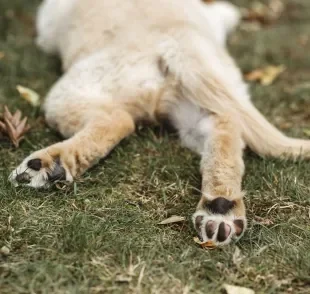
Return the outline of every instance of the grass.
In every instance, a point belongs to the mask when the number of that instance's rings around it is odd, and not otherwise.
[[[20,98],[15,88],[17,84],[29,87],[44,95],[60,74],[60,63],[56,58],[46,56],[33,45],[34,30],[33,17],[38,1],[9,0],[0,2],[0,50],[5,55],[0,61],[0,104],[8,104],[11,109],[20,108],[29,117],[33,128],[19,149],[13,149],[5,140],[0,143],[0,247],[6,246],[11,250],[8,256],[0,255],[0,293],[207,293],[221,293],[222,285],[226,283],[252,288],[258,293],[310,293],[310,233],[309,162],[301,161],[293,162],[259,158],[251,152],[246,152],[245,159],[247,168],[243,187],[247,191],[246,204],[248,209],[249,229],[241,241],[218,250],[204,251],[193,242],[194,233],[190,219],[199,198],[200,177],[199,172],[199,158],[179,145],[178,139],[161,128],[143,128],[130,138],[126,140],[106,159],[86,174],[83,179],[68,187],[56,187],[47,191],[37,191],[24,188],[13,188],[7,181],[8,173],[29,153],[59,140],[58,136],[42,123],[41,115]],[[254,83],[251,87],[254,102],[271,121],[290,135],[304,136],[310,122],[310,36],[310,4],[308,0],[286,0],[286,10],[280,19],[274,24],[254,32],[240,28],[231,38],[229,47],[244,72],[270,64],[283,64],[288,68],[272,86],[264,87]],[[185,216],[187,221],[179,225],[159,226],[158,222],[173,214]],[[251,1],[234,0],[238,5],[250,5]],[[257,221],[257,216],[271,222],[266,224]]]

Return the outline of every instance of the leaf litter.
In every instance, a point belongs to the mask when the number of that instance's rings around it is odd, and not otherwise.
[[[283,1],[279,0],[272,0],[267,4],[265,4],[259,1],[253,1],[253,3],[250,8],[247,8],[241,9],[242,19],[247,22],[253,22],[257,23],[261,25],[268,25],[273,23],[279,19],[283,13],[285,8]]]
[[[286,70],[286,67],[283,65],[276,66],[272,65],[270,65],[263,68],[256,69],[246,74],[245,75],[244,77],[246,81],[256,81],[260,82],[261,85],[266,86],[271,85],[279,76],[281,74]]]
[[[0,133],[8,137],[14,146],[17,148],[19,147],[19,144],[24,138],[25,133],[29,131],[30,127],[30,126],[27,122],[28,118],[26,117],[22,118],[22,113],[19,109],[13,114],[10,112],[7,106],[4,106],[4,112],[2,116],[0,118]]]
[[[193,239],[195,243],[200,245],[202,248],[211,250],[216,248],[216,246],[213,241],[208,241],[204,242],[200,241],[198,237],[194,237]]]
[[[31,89],[20,85],[17,85],[16,88],[23,99],[24,99],[34,107],[38,107],[40,104],[40,97],[38,93]]]

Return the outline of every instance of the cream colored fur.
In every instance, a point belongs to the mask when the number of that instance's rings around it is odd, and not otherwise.
[[[246,228],[245,210],[241,185],[244,168],[242,151],[246,144],[260,155],[295,157],[299,156],[310,157],[310,141],[289,138],[282,134],[265,119],[251,103],[246,85],[239,70],[225,48],[226,35],[238,24],[240,16],[237,8],[226,2],[216,2],[208,5],[198,0],[45,0],[39,10],[37,22],[38,37],[36,42],[45,52],[58,54],[61,58],[65,73],[47,95],[44,106],[46,119],[50,126],[57,129],[67,140],[31,154],[11,175],[10,179],[16,184],[19,175],[26,173],[29,180],[28,185],[34,187],[48,186],[50,177],[58,160],[66,173],[66,180],[72,180],[103,157],[125,137],[133,133],[135,123],[141,120],[158,121],[162,117],[168,117],[178,130],[183,144],[202,155],[202,196],[193,219],[199,235],[204,241],[211,240],[218,245],[224,245],[241,236]],[[214,211],[212,199],[224,207],[225,198],[232,205],[227,212]],[[28,169],[30,159],[40,159],[42,164],[39,170]]]

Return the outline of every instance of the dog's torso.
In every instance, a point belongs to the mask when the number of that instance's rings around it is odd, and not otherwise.
[[[61,56],[64,68],[68,68],[82,58],[103,50],[120,50],[125,52],[127,50],[148,51],[156,53],[157,47],[166,39],[177,35],[185,28],[193,27],[212,42],[216,39],[217,30],[213,23],[209,23],[204,14],[204,4],[197,0],[190,1],[186,0],[160,0],[156,1],[148,0],[116,1],[104,0],[94,0],[90,2],[86,0],[70,0],[66,1],[50,0],[42,4],[38,19],[39,43],[44,49],[44,42]],[[53,35],[49,32],[53,30]]]

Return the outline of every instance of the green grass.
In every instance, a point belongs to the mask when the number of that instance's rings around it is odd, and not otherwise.
[[[29,153],[59,140],[58,136],[42,123],[41,115],[20,98],[15,88],[17,84],[29,87],[44,95],[60,74],[60,62],[55,58],[46,56],[34,46],[33,14],[39,1],[5,0],[0,2],[0,51],[6,55],[0,61],[0,104],[8,104],[11,109],[20,108],[29,118],[33,128],[19,149],[14,149],[3,139],[0,144],[0,247],[6,246],[11,250],[8,256],[0,256],[0,293],[139,293],[221,293],[221,287],[225,283],[250,287],[258,293],[310,293],[310,212],[309,183],[310,175],[309,162],[300,161],[294,162],[262,159],[250,152],[245,154],[246,170],[243,188],[247,191],[246,204],[248,209],[249,229],[241,241],[218,250],[208,251],[199,248],[193,241],[194,233],[190,219],[199,198],[200,178],[198,157],[180,146],[176,137],[169,134],[161,128],[143,129],[125,141],[105,160],[88,172],[82,179],[71,186],[42,191],[11,187],[7,180],[8,173]],[[230,40],[230,50],[245,72],[269,64],[283,64],[288,68],[273,85],[264,87],[254,83],[251,87],[254,102],[271,121],[290,135],[303,136],[310,123],[310,2],[306,0],[285,0],[287,7],[282,17],[273,25],[254,32],[239,29]],[[184,224],[165,226],[156,224],[172,214],[186,216]],[[254,220],[256,216],[271,220],[272,224],[264,225]],[[236,260],[237,246],[244,258]],[[234,0],[241,5],[249,5],[250,1]],[[308,40],[301,44],[301,39]]]

